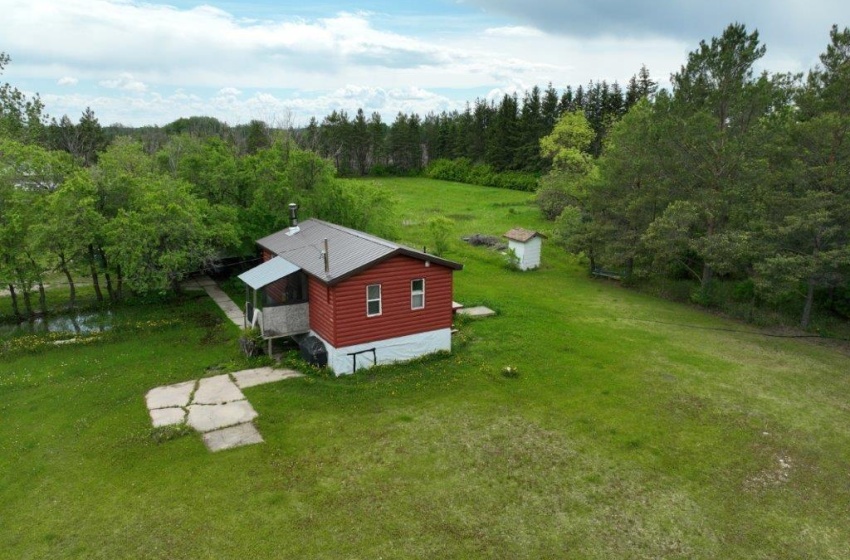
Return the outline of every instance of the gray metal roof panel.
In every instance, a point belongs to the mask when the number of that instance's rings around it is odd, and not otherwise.
[[[404,254],[412,257],[430,261],[457,269],[463,268],[459,264],[415,250],[363,232],[315,219],[309,219],[300,223],[296,232],[288,228],[265,237],[257,241],[260,245],[300,267],[306,272],[330,284],[337,282],[371,265],[381,261],[395,254]],[[326,274],[322,255],[324,239],[328,240],[328,271]]]
[[[239,275],[238,278],[254,289],[259,289],[294,272],[300,270],[300,267],[278,256],[271,259]]]

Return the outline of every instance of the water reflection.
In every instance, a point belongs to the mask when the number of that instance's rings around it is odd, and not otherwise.
[[[12,324],[4,325],[0,324],[0,338],[6,338],[30,334],[41,334],[55,332],[65,332],[80,335],[107,331],[113,327],[113,318],[112,311],[105,311],[78,313],[67,315],[59,315],[36,318],[16,325]]]

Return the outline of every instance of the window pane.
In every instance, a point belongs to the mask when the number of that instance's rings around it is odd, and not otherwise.
[[[381,315],[381,284],[367,285],[367,315],[371,316],[373,315]]]
[[[411,309],[420,309],[424,307],[424,279],[415,279],[411,281]]]
[[[372,300],[376,300],[380,298],[380,285],[376,284],[377,285],[369,285],[367,288],[367,299]]]

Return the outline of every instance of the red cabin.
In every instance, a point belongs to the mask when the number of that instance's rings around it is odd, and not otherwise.
[[[258,240],[265,262],[239,276],[254,293],[253,300],[246,303],[246,322],[259,327],[263,336],[271,342],[274,338],[314,336],[322,342],[327,353],[327,363],[337,375],[378,364],[407,360],[429,353],[451,350],[453,271],[462,269],[462,265],[355,230],[315,219],[310,219]]]

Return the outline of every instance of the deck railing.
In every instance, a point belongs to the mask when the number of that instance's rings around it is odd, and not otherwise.
[[[309,304],[304,302],[299,304],[285,305],[265,308],[261,311],[254,311],[259,315],[259,319],[256,323],[260,328],[263,338],[274,338],[308,333],[310,329],[309,318]]]

